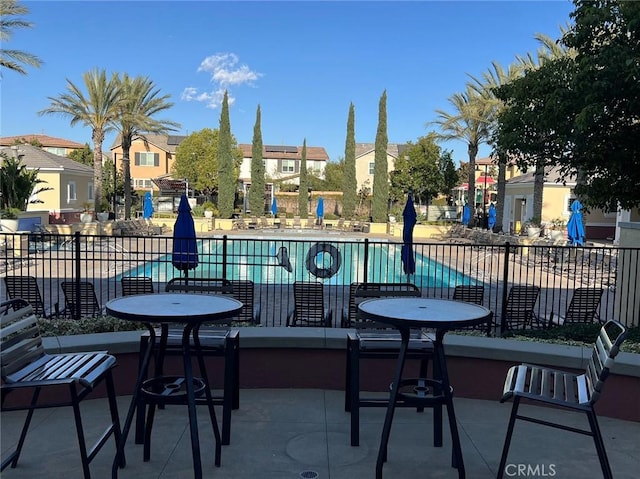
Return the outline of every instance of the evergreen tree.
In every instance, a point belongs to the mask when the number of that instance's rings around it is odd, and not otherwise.
[[[306,154],[306,139],[304,139],[300,166],[299,189],[299,214],[302,219],[306,219],[308,216],[308,182],[307,177]]]
[[[221,218],[231,218],[234,211],[234,205],[236,189],[236,180],[234,172],[234,161],[232,147],[232,139],[230,127],[228,100],[228,92],[225,90],[222,106],[219,128],[218,152],[219,189],[218,204],[218,208]]]
[[[354,106],[351,102],[349,109],[347,128],[347,134],[345,148],[344,173],[343,200],[343,209],[342,213],[344,218],[352,218],[355,212],[357,197],[356,162],[355,161],[355,121]]]
[[[373,195],[372,206],[372,222],[386,223],[387,219],[389,191],[389,184],[387,158],[387,152],[388,140],[387,136],[386,89],[382,95],[379,102],[379,116],[377,132],[375,142],[374,165]]]
[[[254,127],[252,146],[251,175],[251,184],[249,192],[249,205],[252,213],[262,215],[265,210],[265,171],[262,152],[263,148],[261,129],[261,110],[258,104],[256,115],[256,121]]]

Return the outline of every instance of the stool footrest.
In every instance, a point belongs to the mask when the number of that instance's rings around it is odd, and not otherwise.
[[[141,394],[145,402],[152,402],[158,404],[187,404],[187,385],[184,377],[176,376],[158,376],[144,381],[141,390]],[[205,382],[200,378],[193,378],[194,391],[196,398],[203,395],[205,389]]]
[[[443,392],[442,381],[428,378],[409,378],[400,381],[397,400],[402,402],[406,405],[417,406],[423,406],[427,407],[432,406],[441,405],[446,403],[446,398]],[[453,388],[450,386],[450,392],[453,393]]]

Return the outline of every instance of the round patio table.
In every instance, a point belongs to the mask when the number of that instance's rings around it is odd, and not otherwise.
[[[215,465],[220,466],[221,440],[213,405],[209,383],[202,358],[199,335],[200,326],[205,322],[223,321],[235,316],[241,311],[244,303],[222,295],[168,293],[126,296],[109,301],[106,305],[107,314],[120,319],[146,323],[150,336],[140,367],[133,395],[123,428],[121,441],[112,466],[112,478],[117,478],[118,467],[124,454],[124,448],[138,402],[142,400],[155,404],[184,404],[188,405],[194,474],[194,478],[202,479],[202,469],[196,409],[196,396],[204,394],[207,400],[215,437]],[[161,325],[160,348],[159,358],[163,358],[167,340],[169,324],[179,324],[183,325],[182,348],[184,378],[170,377],[158,377],[144,381],[151,353],[157,338],[154,326]],[[192,349],[198,359],[203,378],[194,378],[191,359]],[[159,388],[164,388],[164,392],[157,392]]]
[[[475,304],[441,299],[423,298],[381,298],[366,300],[359,304],[359,310],[366,318],[393,326],[398,329],[401,335],[401,344],[380,443],[376,465],[376,479],[381,479],[383,465],[387,458],[387,447],[396,404],[399,396],[418,405],[432,407],[440,405],[446,405],[453,446],[452,457],[452,465],[457,468],[459,478],[465,478],[465,471],[453,403],[453,393],[448,376],[443,340],[447,331],[457,328],[479,324],[490,320],[493,314],[489,309]],[[434,351],[434,379],[423,378],[402,381],[402,375],[409,343],[411,329],[427,328],[435,330]],[[414,393],[404,394],[399,391],[403,386],[414,386]],[[434,429],[439,426],[434,418]]]

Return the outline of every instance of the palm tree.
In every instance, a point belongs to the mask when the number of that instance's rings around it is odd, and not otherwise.
[[[29,8],[18,4],[16,0],[0,0],[0,44],[4,44],[8,42],[13,34],[12,30],[19,28],[31,28],[33,24],[20,18],[11,18],[29,13]],[[17,50],[8,50],[0,47],[0,66],[24,75],[27,73],[23,65],[28,65],[39,68],[42,62],[38,57],[32,54]]]
[[[0,199],[0,207],[3,209],[17,209],[22,211],[26,210],[28,203],[42,203],[42,201],[37,199],[33,200],[31,198],[37,196],[39,193],[53,189],[49,187],[37,186],[47,182],[38,178],[39,169],[35,169],[29,170],[22,162],[22,156],[12,158],[4,153],[0,153],[0,157],[2,161],[0,168],[0,189],[3,193]]]
[[[67,79],[67,91],[56,98],[48,97],[51,102],[49,107],[39,112],[40,115],[49,114],[59,114],[71,118],[71,126],[80,124],[91,128],[94,147],[94,191],[95,211],[100,212],[102,208],[102,146],[106,133],[114,129],[113,123],[117,117],[119,110],[120,93],[117,76],[113,74],[108,80],[106,71],[96,69],[83,73],[83,80],[87,95],[71,81]]]
[[[486,100],[489,107],[492,111],[489,117],[489,132],[491,136],[498,127],[497,121],[497,117],[500,111],[504,106],[503,102],[495,96],[493,90],[518,78],[523,75],[523,65],[520,63],[512,64],[505,70],[498,62],[494,61],[489,69],[483,73],[481,78],[471,77],[474,83],[473,86]],[[505,197],[506,167],[509,160],[509,156],[507,152],[493,150],[492,155],[498,164],[496,224],[499,229],[503,223]]]
[[[452,95],[448,100],[453,108],[453,114],[443,110],[436,110],[437,118],[433,123],[440,127],[440,132],[436,134],[437,138],[444,140],[461,140],[466,142],[468,148],[469,168],[468,191],[469,199],[474,202],[470,204],[475,208],[475,161],[480,144],[489,140],[489,125],[492,111],[491,105],[483,95],[471,85],[467,84],[465,92]]]
[[[125,202],[125,219],[129,219],[131,211],[131,185],[130,162],[130,148],[134,137],[140,137],[146,144],[147,140],[145,134],[166,134],[171,131],[176,131],[180,126],[177,122],[166,120],[157,120],[152,117],[162,111],[169,109],[174,104],[167,101],[171,95],[160,96],[160,92],[149,78],[140,76],[133,78],[124,73],[121,80],[119,75],[116,79],[117,87],[121,95],[118,107],[118,115],[113,121],[113,125],[120,133],[123,156],[124,196]]]

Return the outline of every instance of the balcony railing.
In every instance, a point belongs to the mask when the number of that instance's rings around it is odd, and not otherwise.
[[[640,248],[622,248],[603,246],[572,247],[544,245],[495,245],[415,242],[416,274],[407,276],[403,272],[400,252],[402,243],[382,240],[346,240],[336,235],[320,233],[307,237],[269,237],[256,233],[254,237],[227,236],[198,238],[199,268],[188,272],[190,277],[209,277],[254,281],[256,299],[261,305],[261,325],[266,326],[284,326],[288,312],[293,305],[293,281],[321,281],[324,285],[327,304],[333,311],[333,325],[339,327],[341,312],[348,302],[349,284],[353,282],[414,282],[426,297],[451,298],[456,284],[482,284],[485,292],[484,305],[493,311],[497,330],[504,331],[503,310],[509,288],[513,285],[526,284],[540,287],[541,292],[535,307],[535,315],[542,319],[565,311],[575,288],[582,287],[603,288],[599,319],[615,318],[630,326],[637,325],[640,307],[640,295],[636,284],[640,275]],[[101,304],[121,295],[120,280],[121,276],[148,276],[152,278],[157,291],[163,291],[168,280],[184,275],[171,264],[172,238],[161,236],[101,236],[35,233],[29,234],[0,234],[0,268],[3,275],[34,276],[37,280],[46,306],[65,305],[60,283],[64,281],[92,281]],[[0,290],[3,300],[8,297],[3,283]]]

